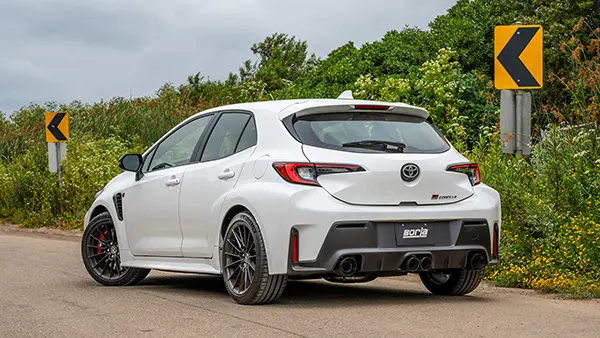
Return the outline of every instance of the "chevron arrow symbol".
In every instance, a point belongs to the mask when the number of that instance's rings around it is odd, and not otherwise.
[[[66,114],[67,113],[57,113],[52,119],[48,125],[47,128],[48,130],[57,140],[62,141],[66,141],[67,139],[65,135],[60,131],[58,127],[64,118]]]
[[[538,27],[522,27],[517,29],[517,30],[500,53],[497,58],[510,76],[519,87],[537,87],[539,84],[527,68],[519,58],[522,53],[531,41],[540,28]]]

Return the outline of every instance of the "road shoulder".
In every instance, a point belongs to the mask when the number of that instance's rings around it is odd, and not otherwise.
[[[66,230],[51,228],[44,228],[46,227],[32,229],[19,227],[18,225],[6,223],[0,223],[0,234],[10,234],[14,235],[27,236],[42,237],[63,240],[72,241],[76,242],[80,241],[82,235],[82,231],[76,229],[72,230]]]

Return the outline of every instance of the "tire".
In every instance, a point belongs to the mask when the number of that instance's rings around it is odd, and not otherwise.
[[[287,282],[287,275],[269,275],[265,245],[259,228],[253,216],[248,212],[239,212],[231,221],[224,235],[221,253],[221,260],[224,283],[228,293],[237,303],[245,305],[267,304],[273,302],[279,298],[285,289]]]
[[[127,267],[121,267],[120,260],[119,248],[113,221],[109,213],[105,212],[94,217],[86,228],[83,235],[81,245],[81,253],[83,262],[87,271],[94,280],[100,284],[107,286],[118,286],[135,285],[144,279],[149,273],[150,269],[143,269]]]
[[[440,272],[441,271],[427,272],[421,272],[420,275],[421,280],[426,288],[432,293],[436,295],[455,296],[465,295],[475,290],[479,285],[483,277],[483,270],[460,270],[456,270]],[[439,273],[445,274],[446,281],[440,277]]]

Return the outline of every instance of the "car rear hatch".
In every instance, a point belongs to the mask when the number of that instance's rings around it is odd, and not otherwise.
[[[284,122],[292,134],[302,143],[303,151],[309,162],[315,164],[314,176],[315,182],[336,198],[347,203],[359,205],[421,205],[454,203],[473,195],[473,184],[478,184],[479,174],[465,167],[449,168],[452,164],[465,163],[466,159],[454,150],[440,133],[427,115],[399,110],[395,111],[388,106],[354,105],[350,107],[329,107],[332,109],[320,109],[309,112],[303,111],[289,117]]]

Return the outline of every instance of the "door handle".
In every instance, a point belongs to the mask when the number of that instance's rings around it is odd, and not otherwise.
[[[175,186],[179,184],[180,184],[180,180],[174,176],[172,177],[166,181],[165,180],[165,185],[168,186]]]
[[[219,174],[218,177],[219,179],[224,180],[230,179],[234,177],[235,176],[235,172],[231,171],[228,169],[226,169],[226,170]]]

